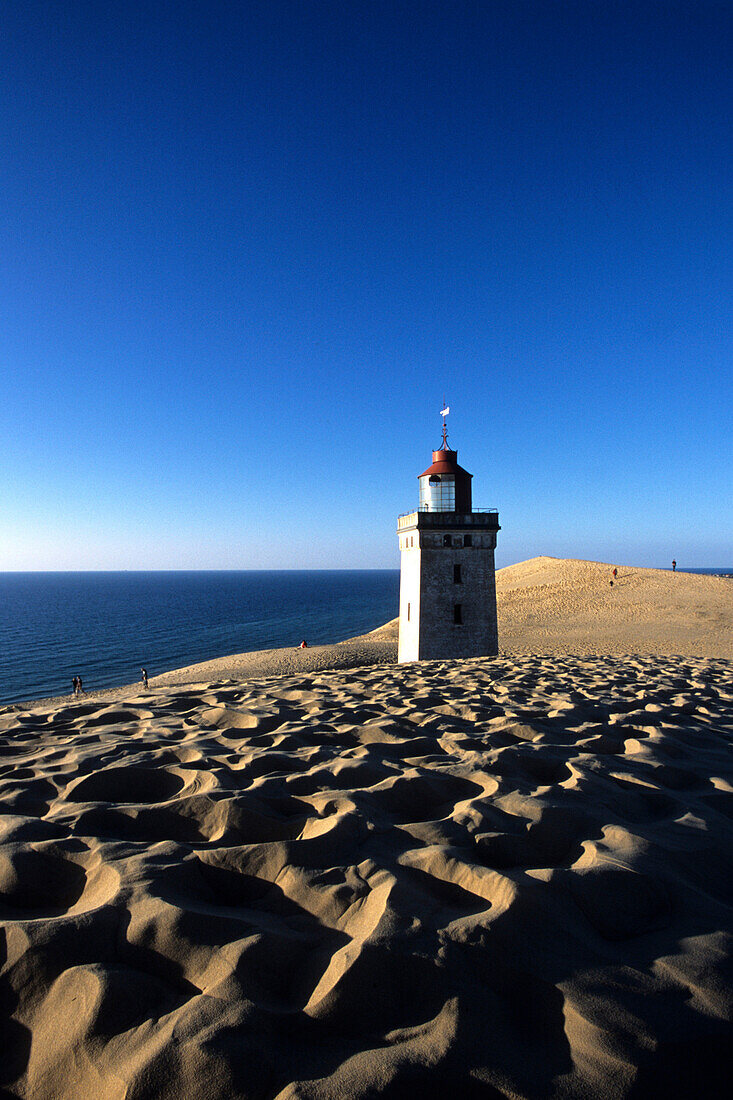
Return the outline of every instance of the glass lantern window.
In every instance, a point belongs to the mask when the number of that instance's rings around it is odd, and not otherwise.
[[[434,475],[419,478],[419,510],[433,512],[455,512],[455,478],[451,475]]]

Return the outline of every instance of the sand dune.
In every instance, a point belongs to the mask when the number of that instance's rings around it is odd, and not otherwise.
[[[527,652],[592,654],[609,653],[681,654],[733,658],[733,579],[618,565],[618,574],[611,587],[613,563],[539,557],[497,571],[500,648],[507,653]]]
[[[331,669],[343,669],[395,662],[397,655],[398,619],[396,619],[369,633],[331,645],[315,645],[303,650],[293,647],[250,652],[219,658],[163,673],[150,679],[150,684],[165,686],[222,678],[242,679],[297,674],[308,674]]]
[[[158,687],[124,698],[0,711],[0,910],[4,943],[0,990],[4,1014],[1,1083],[9,1096],[34,1098],[262,1098],[330,1100],[345,1097],[669,1097],[726,1095],[732,1012],[731,915],[733,664],[719,659],[517,657],[346,670],[258,680]]]
[[[0,916],[1,1095],[32,1100],[199,1100],[327,1100],[389,1097],[727,1097],[733,1009],[733,669],[731,641],[733,583],[725,580],[622,568],[611,591],[609,565],[541,558],[499,571],[501,657],[395,666],[396,623],[337,646],[239,655],[156,676],[149,685],[0,709]]]

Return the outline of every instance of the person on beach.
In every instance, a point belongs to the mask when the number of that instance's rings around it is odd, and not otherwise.
[[[308,648],[306,640],[302,640],[298,648],[302,649],[307,648]]]
[[[73,694],[75,698],[78,694],[79,688],[79,684],[78,677],[74,676],[72,680]]]
[[[673,559],[672,562],[672,571],[675,572],[676,570],[676,564],[677,566],[676,560]]]
[[[617,578],[617,574],[618,572],[617,567],[614,567],[613,571],[612,572],[613,578],[615,579]]]
[[[83,694],[83,684],[81,676],[77,676],[77,694]]]
[[[146,668],[141,668],[141,679],[146,689],[148,688],[148,674]]]

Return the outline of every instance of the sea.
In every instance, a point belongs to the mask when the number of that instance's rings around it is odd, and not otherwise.
[[[297,646],[303,638],[310,644],[332,643],[373,630],[398,615],[399,570],[293,571],[17,572],[0,574],[0,702],[5,704],[71,693],[71,679],[79,674],[87,691],[132,683],[139,680],[142,666],[150,676],[204,660],[263,649]]]

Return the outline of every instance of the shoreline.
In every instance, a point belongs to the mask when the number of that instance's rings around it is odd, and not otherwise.
[[[277,678],[302,673],[306,674],[387,665],[396,661],[398,620],[394,619],[370,632],[334,643],[310,646],[303,650],[297,647],[250,651],[219,657],[169,670],[150,677],[148,690],[140,681],[85,692],[78,699],[72,693],[0,704],[0,712],[70,705],[107,700],[123,700],[157,688],[222,680]]]

